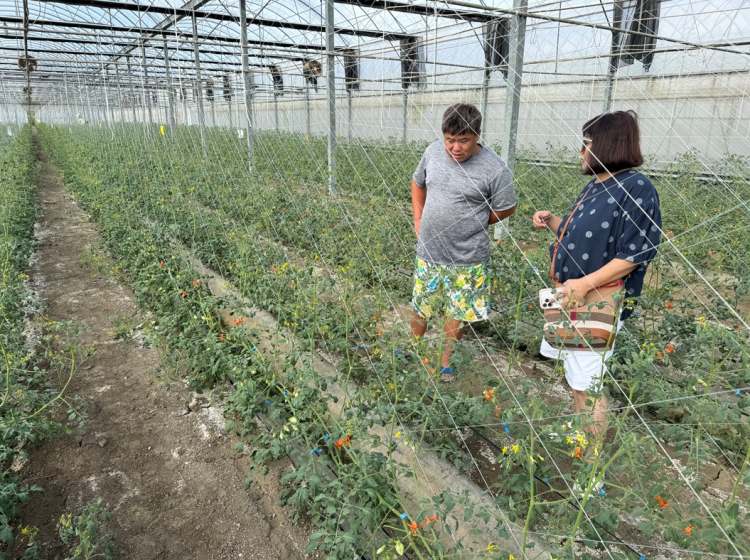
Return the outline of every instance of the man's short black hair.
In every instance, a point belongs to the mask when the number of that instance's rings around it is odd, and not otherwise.
[[[479,136],[481,132],[482,116],[479,110],[473,104],[460,103],[449,106],[444,113],[442,121],[442,130],[443,134],[461,135],[464,134],[472,134]]]
[[[595,174],[607,172],[614,173],[623,169],[638,167],[644,162],[640,146],[640,137],[637,114],[632,111],[618,111],[601,114],[585,123],[582,130],[584,143],[591,142],[591,147],[586,157],[585,174]]]

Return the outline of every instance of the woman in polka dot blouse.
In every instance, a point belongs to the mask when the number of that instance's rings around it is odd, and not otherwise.
[[[584,174],[593,176],[566,214],[561,217],[545,210],[535,212],[531,220],[535,229],[548,229],[557,234],[570,217],[570,222],[560,243],[553,273],[560,286],[558,298],[563,305],[573,305],[593,289],[620,279],[624,280],[627,299],[618,326],[632,313],[634,302],[641,292],[648,263],[654,258],[660,240],[661,217],[658,193],[648,178],[636,169],[642,162],[637,115],[631,111],[618,111],[597,116],[583,125],[583,144],[581,148],[581,166]],[[589,403],[593,421],[588,428],[590,432],[604,436],[607,425],[606,420],[607,398],[600,393],[608,359],[613,352],[602,353],[589,350],[558,350],[543,340],[540,352],[547,357],[563,360],[566,379],[572,390],[576,414],[587,409],[587,393],[594,395],[593,406]]]

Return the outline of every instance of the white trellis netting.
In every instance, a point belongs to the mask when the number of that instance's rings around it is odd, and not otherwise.
[[[750,156],[750,108],[746,102],[750,56],[750,9],[739,0],[636,2],[537,2],[520,11],[509,2],[334,2],[335,53],[327,52],[325,2],[248,2],[248,77],[242,73],[237,2],[153,2],[144,4],[31,2],[28,20],[15,5],[4,6],[0,15],[7,25],[0,46],[5,51],[2,119],[20,125],[29,106],[41,122],[70,127],[73,134],[98,134],[130,154],[163,154],[153,160],[165,185],[181,161],[176,146],[204,159],[204,179],[218,191],[202,200],[235,221],[230,194],[238,181],[257,181],[261,191],[275,189],[287,206],[277,220],[235,226],[258,232],[329,271],[351,266],[368,275],[363,283],[384,314],[394,313],[406,303],[413,246],[406,188],[425,143],[440,137],[440,118],[447,104],[464,100],[486,108],[482,139],[505,154],[513,142],[520,158],[514,170],[521,204],[508,238],[492,254],[498,278],[512,287],[496,286],[498,312],[487,329],[472,333],[467,371],[477,362],[476,387],[462,386],[459,391],[495,403],[495,391],[505,397],[496,421],[461,422],[454,418],[453,393],[425,376],[435,407],[451,421],[437,431],[453,432],[469,476],[502,509],[516,507],[506,496],[516,494],[494,471],[512,463],[517,429],[550,469],[527,510],[553,517],[558,501],[569,501],[574,521],[563,536],[548,518],[534,524],[521,514],[519,522],[548,545],[569,536],[611,558],[626,554],[740,557],[748,552],[748,540],[728,522],[748,513],[735,507],[737,492],[746,497],[747,455],[719,429],[725,422],[745,434],[747,419],[741,406],[750,381],[746,344],[750,320],[748,245],[749,194],[746,157]],[[611,512],[576,490],[576,474],[556,447],[552,426],[573,419],[560,395],[546,387],[552,378],[535,379],[528,390],[519,385],[518,374],[542,367],[530,346],[519,355],[519,341],[534,340],[533,332],[535,291],[547,283],[544,272],[546,237],[531,232],[526,214],[542,208],[564,213],[584,181],[575,171],[581,124],[604,109],[609,94],[612,108],[638,111],[647,163],[662,199],[664,220],[660,253],[644,296],[643,314],[626,325],[626,353],[607,377],[618,437],[605,451],[616,458],[619,445],[630,462],[638,450],[627,447],[627,435],[637,434],[651,469],[627,471],[624,462],[608,466],[614,474]],[[385,394],[392,378],[378,377],[381,347],[364,345],[361,359]],[[324,215],[309,216],[315,209],[339,217],[348,247],[331,247]],[[642,392],[627,379],[632,368],[646,379],[674,375],[673,383]],[[521,83],[517,134],[508,121],[513,78]],[[685,522],[670,517],[667,531],[654,528],[664,508],[656,496],[680,510]],[[651,486],[655,472],[672,486],[672,497],[638,494]],[[37,59],[29,98],[18,58],[30,55]],[[734,483],[717,491],[702,476],[711,467]],[[354,318],[353,298],[341,288],[328,295]],[[524,24],[522,65],[512,63],[514,33]],[[292,235],[292,217],[310,219],[310,239]],[[487,47],[488,25],[505,20],[499,41]],[[335,95],[329,95],[327,55],[335,55]],[[389,399],[401,430],[419,432]],[[481,444],[471,429],[499,432],[501,437]],[[729,362],[710,354],[711,343],[739,357]],[[323,195],[334,161],[337,195]],[[691,371],[668,366],[676,348]],[[442,448],[425,436],[418,443],[425,452]],[[694,317],[700,327],[688,334],[684,316]],[[725,411],[709,418],[704,400]],[[670,311],[683,300],[690,303],[678,318]],[[491,57],[492,69],[485,68],[486,56],[499,48],[504,57]],[[619,25],[619,38],[613,55],[612,26]],[[247,167],[247,139],[252,138],[253,159]],[[607,75],[614,56],[618,62],[614,76]],[[216,163],[230,159],[238,163],[227,168]],[[361,325],[351,331],[364,340]],[[393,345],[407,344],[393,333]],[[309,187],[316,201],[303,197]]]

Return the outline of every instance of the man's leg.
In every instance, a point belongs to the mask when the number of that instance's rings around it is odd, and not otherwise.
[[[413,311],[411,322],[410,321],[412,336],[418,339],[422,337],[425,333],[428,325],[427,320],[422,317],[415,311]]]
[[[450,361],[455,345],[455,343],[461,339],[463,335],[463,322],[455,319],[450,318],[446,320],[444,327],[444,344],[441,364],[443,368],[450,367]]]

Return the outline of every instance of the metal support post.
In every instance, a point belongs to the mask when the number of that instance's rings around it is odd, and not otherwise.
[[[63,80],[65,99],[67,103],[73,102],[72,101],[69,95],[68,88],[67,71],[64,71],[63,76]],[[67,122],[69,129],[71,124],[69,105],[66,104],[68,117]]]
[[[203,100],[202,82],[199,50],[198,43],[198,35],[197,18],[194,11],[191,15],[193,35],[193,45],[196,77],[196,81],[195,85],[196,89],[198,107],[199,129],[201,144],[204,157],[207,156],[207,146],[205,134],[205,118]]]
[[[165,68],[167,88],[168,107],[167,118],[170,135],[173,136],[176,123],[175,122],[175,107],[174,90],[172,82],[170,63],[166,36],[163,37],[163,53],[165,64]]]
[[[104,77],[103,88],[105,104],[105,112],[104,110],[105,124],[111,129],[112,127],[112,116],[110,112],[110,107],[108,95],[108,89],[107,74],[106,70],[103,74]]]
[[[182,108],[182,112],[183,124],[191,125],[192,123],[188,109],[187,91],[188,91],[186,86],[181,86]],[[184,84],[185,82],[184,77],[180,82]]]
[[[622,5],[618,2],[614,2],[612,10],[613,20],[613,27],[611,33],[611,40],[610,53],[607,78],[604,95],[604,112],[610,112],[613,100],[613,93],[620,55],[620,45],[622,36],[620,30],[623,24],[623,10]]]
[[[492,69],[491,65],[484,68],[484,73],[482,87],[481,109],[482,121],[482,134],[483,138],[487,139],[486,133],[488,129],[487,125],[488,119],[488,103],[489,85]]]
[[[311,109],[310,102],[309,83],[305,79],[305,100],[306,122],[306,136],[308,139],[311,135]]]
[[[408,88],[404,88],[403,91],[402,121],[402,143],[406,144],[408,137]]]
[[[326,28],[326,56],[327,90],[328,120],[328,140],[327,144],[328,166],[329,182],[328,189],[330,195],[336,195],[336,123],[335,58],[334,50],[335,46],[334,37],[334,0],[326,0],[325,24]]]
[[[136,99],[132,78],[132,72],[129,58],[126,58],[127,71],[128,77],[129,92],[133,123],[134,125],[138,123],[138,117],[135,103]]]
[[[230,130],[234,129],[233,107],[232,98],[231,93],[229,97],[227,100],[228,106],[228,110],[229,128]]]
[[[244,81],[246,122],[247,130],[248,162],[249,169],[252,173],[253,167],[254,135],[253,110],[253,89],[252,78],[249,68],[249,58],[247,32],[246,0],[240,0],[241,55],[242,71]]]
[[[509,50],[509,60],[508,77],[506,89],[505,130],[503,148],[503,156],[508,167],[513,171],[515,166],[517,142],[518,123],[524,58],[524,47],[526,23],[527,16],[523,15],[527,10],[528,0],[513,0],[513,8],[516,13],[512,17]]]
[[[353,96],[351,90],[347,90],[347,139],[350,144],[352,142],[353,132],[353,125],[352,121],[353,117]]]
[[[122,127],[124,122],[123,107],[123,100],[120,81],[119,66],[118,62],[115,59],[114,63],[116,86],[117,95],[118,113],[118,121]]]
[[[279,116],[278,99],[278,95],[274,90],[273,96],[274,116],[274,120],[275,130],[278,134],[279,130]]]
[[[142,83],[144,104],[147,110],[149,124],[153,124],[153,117],[151,105],[151,99],[150,92],[147,91],[148,71],[146,63],[145,42],[141,40],[142,69],[143,71]]]

